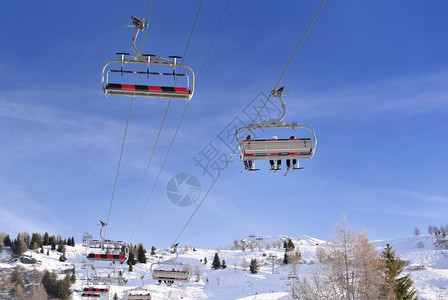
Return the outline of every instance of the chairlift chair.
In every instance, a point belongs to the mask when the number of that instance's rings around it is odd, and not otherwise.
[[[141,276],[142,284],[142,286],[141,287],[126,291],[126,299],[129,300],[151,300],[151,292],[144,287],[144,279],[143,281],[144,276]]]
[[[126,25],[136,28],[132,41],[132,45],[133,51],[138,55],[128,57],[129,53],[118,53],[119,59],[109,61],[102,67],[101,82],[102,89],[105,95],[122,96],[148,97],[153,98],[159,98],[180,99],[189,101],[194,94],[195,78],[193,70],[189,66],[178,63],[179,56],[169,56],[169,60],[152,54],[144,54],[138,50],[135,44],[139,31],[147,27],[147,24],[132,16],[133,25]],[[184,78],[186,82],[185,86],[181,87],[170,86],[130,84],[124,83],[113,83],[109,82],[109,75],[120,73],[121,77],[128,74],[145,75],[149,81],[154,76],[160,76],[163,78],[172,77],[176,79]],[[152,66],[158,66],[163,69],[168,68],[169,72],[160,72],[152,71]],[[138,70],[125,70],[126,65],[134,65]],[[182,68],[187,69],[190,74],[182,73],[178,72]],[[109,64],[119,66],[119,69],[108,68]],[[146,71],[140,71],[141,66]]]
[[[177,245],[173,245],[171,249],[177,256],[173,259],[169,259],[165,261],[158,262],[151,264],[150,271],[151,269],[153,279],[157,280],[160,285],[163,281],[167,286],[171,286],[175,282],[189,281],[192,271],[190,266],[176,261],[177,257],[178,259]],[[183,271],[179,269],[173,266],[182,266]],[[158,265],[158,269],[153,268]]]
[[[241,161],[268,160],[280,160],[284,159],[288,160],[311,159],[314,155],[317,144],[317,139],[313,130],[309,127],[301,125],[295,122],[293,123],[284,122],[283,120],[286,115],[286,106],[282,99],[284,87],[279,88],[281,89],[271,91],[271,95],[275,98],[278,98],[281,104],[283,111],[282,115],[277,119],[273,119],[254,124],[250,124],[246,127],[239,128],[236,132],[236,138],[240,152],[240,157]],[[244,130],[248,131],[252,131],[260,129],[289,129],[287,128],[296,130],[299,129],[305,129],[311,132],[313,138],[275,139],[240,140],[239,133]]]
[[[119,262],[124,263],[127,259],[128,248],[124,245],[122,241],[117,241],[107,240],[102,237],[102,229],[108,225],[100,220],[101,225],[100,236],[103,241],[92,240],[88,243],[87,248],[87,259],[91,261],[100,261]]]

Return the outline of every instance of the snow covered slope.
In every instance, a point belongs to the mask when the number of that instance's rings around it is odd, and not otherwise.
[[[270,249],[263,248],[260,252],[257,246],[252,252],[248,246],[245,252],[241,250],[219,249],[196,249],[196,251],[181,249],[177,261],[191,266],[194,274],[200,272],[200,276],[192,275],[189,282],[174,285],[170,287],[164,284],[158,285],[156,281],[152,279],[150,271],[151,264],[158,259],[148,254],[148,264],[135,264],[133,272],[129,273],[126,265],[120,265],[126,268],[124,277],[129,280],[126,286],[111,286],[111,299],[116,292],[120,300],[125,298],[126,290],[141,287],[141,276],[145,274],[145,287],[151,291],[154,299],[288,299],[287,292],[289,280],[288,275],[292,273],[292,266],[280,264],[284,254],[283,243],[284,237],[271,237],[264,240],[270,242]],[[448,299],[448,250],[436,250],[434,244],[435,240],[434,236],[420,236],[384,241],[374,241],[380,251],[388,243],[392,245],[401,259],[409,261],[405,271],[410,272],[420,295],[420,299]],[[0,271],[5,272],[10,271],[17,266],[21,266],[28,271],[36,271],[53,270],[60,274],[69,269],[76,268],[77,283],[72,287],[74,291],[73,299],[81,299],[82,279],[86,277],[86,270],[81,269],[86,259],[86,249],[79,244],[74,247],[67,247],[66,255],[68,259],[65,263],[59,261],[60,252],[49,250],[49,256],[45,255],[49,247],[45,247],[44,255],[28,250],[25,254],[36,259],[39,263],[31,264],[24,264],[18,260],[12,261],[9,254],[6,249],[0,255]],[[326,242],[307,236],[291,238],[302,254],[303,261],[297,275],[305,275],[315,267],[317,245],[322,245]],[[260,271],[256,274],[250,274],[248,267],[242,267],[242,260],[249,262],[253,258],[257,258],[260,263]],[[220,259],[225,261],[228,268],[219,270],[211,270],[211,263],[216,252]],[[269,255],[276,255],[274,274],[272,274],[272,262]],[[163,259],[175,258],[173,254],[163,252]],[[158,251],[157,255],[162,255],[162,251]],[[207,264],[202,263],[207,258]]]

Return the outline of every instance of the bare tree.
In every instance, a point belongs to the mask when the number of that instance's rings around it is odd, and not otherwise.
[[[301,257],[300,251],[298,249],[289,252],[289,256],[288,260],[289,264],[291,264],[292,273],[295,275],[297,275],[300,267]]]
[[[356,292],[359,298],[368,300],[371,299],[378,299],[379,294],[382,282],[382,270],[383,266],[382,262],[379,258],[379,254],[374,245],[369,240],[365,231],[358,233],[355,250],[355,266],[358,272],[358,277],[356,287]]]
[[[373,245],[369,241],[365,232],[358,233],[347,225],[344,217],[341,222],[336,224],[336,237],[334,241],[327,242],[325,246],[317,249],[316,254],[320,264],[312,274],[307,278],[300,278],[293,282],[290,294],[294,299],[312,300],[334,299],[353,300],[357,299],[370,300],[378,300],[381,281],[382,269],[378,253]]]
[[[249,243],[250,250],[253,252],[255,248],[255,246],[253,242],[251,240]]]
[[[415,226],[414,231],[415,236],[419,236],[420,234],[420,230],[417,226],[416,228]]]
[[[249,263],[246,257],[243,257],[241,261],[241,265],[243,269],[243,271],[246,271],[247,267],[248,269]]]
[[[199,266],[195,266],[193,275],[196,276],[196,282],[199,282],[201,278],[202,272],[201,273],[201,268]]]
[[[231,250],[238,250],[240,246],[239,247],[239,242],[236,240],[234,240],[232,246],[231,245]]]
[[[42,283],[38,284],[40,285],[33,285],[32,287],[31,294],[29,298],[29,299],[36,300],[47,300],[48,298],[47,292],[46,291]]]

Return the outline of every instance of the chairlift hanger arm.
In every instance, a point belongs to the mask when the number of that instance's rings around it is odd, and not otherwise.
[[[135,44],[139,31],[144,29],[147,28],[148,24],[144,22],[146,21],[143,18],[141,21],[137,18],[133,16],[131,16],[133,23],[133,25],[126,25],[126,27],[135,27],[136,29],[133,36],[132,41],[132,47],[135,53],[139,56],[143,55],[142,54],[142,52],[138,50]]]

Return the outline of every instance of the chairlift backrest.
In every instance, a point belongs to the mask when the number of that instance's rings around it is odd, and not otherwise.
[[[306,159],[311,157],[313,150],[313,144],[310,138],[305,138],[301,139],[287,139],[265,140],[244,140],[242,144],[242,160],[265,160],[288,159]]]
[[[99,288],[91,287],[87,287],[83,289],[84,292],[88,292],[103,293],[108,293],[109,291],[109,289],[105,288]]]
[[[153,279],[163,280],[167,280],[184,281],[188,280],[190,275],[188,271],[174,270],[153,270]]]
[[[104,254],[90,253],[87,255],[87,259],[92,260],[110,261],[114,261],[123,262],[127,260],[126,255],[120,254]]]

